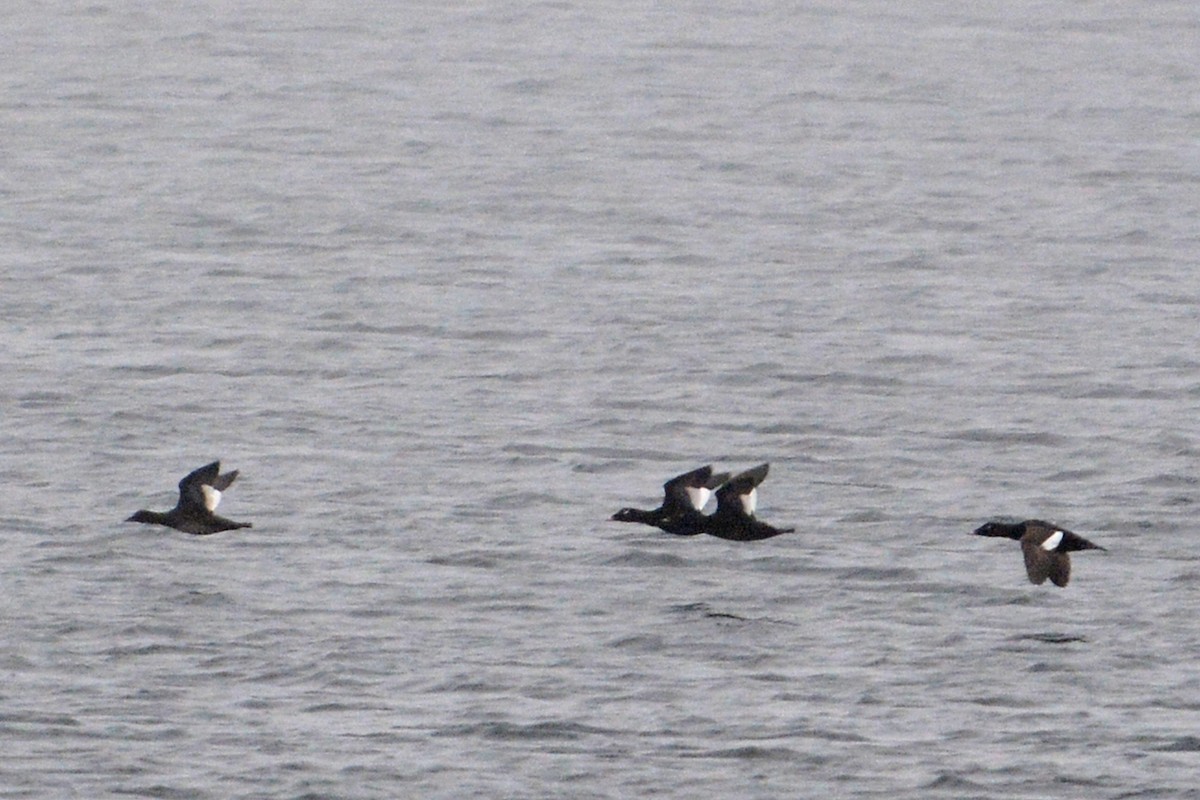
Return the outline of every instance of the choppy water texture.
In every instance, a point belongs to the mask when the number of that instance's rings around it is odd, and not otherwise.
[[[4,10],[0,396],[1,798],[749,797],[998,798],[1200,797],[1200,564],[1195,513],[1200,405],[1200,104],[1200,18],[1193,3],[859,3],[17,4]],[[682,538],[606,520],[620,505],[654,506],[663,479],[706,462],[736,470],[770,460],[759,514],[799,533],[750,545]],[[215,457],[242,472],[221,510],[255,528],[204,539],[120,522],[137,507],[168,508],[181,475]],[[1111,550],[1078,554],[1068,590],[1027,584],[1016,544],[968,535],[993,514],[1053,519]]]

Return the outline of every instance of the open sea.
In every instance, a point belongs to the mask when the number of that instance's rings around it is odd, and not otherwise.
[[[1200,797],[1200,7],[1191,0],[1055,2],[704,2],[173,3],[46,0],[5,5],[0,23],[0,537],[0,798],[211,800],[429,798],[870,798],[875,800]],[[797,533],[741,545],[608,521],[620,506],[657,506],[665,479],[704,464],[735,471],[767,461],[758,516]],[[219,511],[255,526],[206,538],[122,521],[137,509],[171,507],[182,475],[213,459],[241,472]],[[1076,554],[1069,588],[1029,585],[1016,543],[970,535],[995,516],[1048,518],[1109,549]]]

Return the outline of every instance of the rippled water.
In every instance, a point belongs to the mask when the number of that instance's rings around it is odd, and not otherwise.
[[[347,7],[45,3],[2,12],[10,68],[3,79],[0,402],[1,797],[315,798],[420,797],[1198,797],[1200,556],[1195,528],[1200,333],[1197,13],[1190,2],[1146,4],[674,4],[451,4]],[[606,519],[620,505],[654,506],[663,479],[706,462],[733,470],[770,460],[759,516],[800,532],[752,545],[672,537]],[[120,522],[137,507],[169,508],[179,476],[215,457],[242,474],[220,509],[254,529],[201,538]],[[1028,585],[1016,544],[968,535],[992,515],[1051,518],[1111,550],[1077,554],[1070,588]]]

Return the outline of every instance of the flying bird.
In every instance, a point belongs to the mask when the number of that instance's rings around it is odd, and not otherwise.
[[[729,473],[713,473],[711,464],[669,479],[664,485],[664,499],[659,508],[648,510],[624,507],[609,518],[614,521],[641,523],[657,527],[666,532],[677,535],[690,536],[706,532],[705,527],[708,517],[701,512],[713,491],[729,478]]]
[[[795,528],[776,528],[756,518],[757,488],[768,474],[769,464],[765,463],[734,476],[716,490],[718,509],[706,519],[704,532],[721,539],[736,541],[755,541],[793,532]]]
[[[1066,529],[1042,520],[1027,520],[1016,524],[990,520],[972,533],[983,536],[1009,538],[1020,542],[1022,549],[1028,578],[1032,583],[1040,585],[1048,578],[1057,586],[1064,587],[1068,584],[1071,571],[1069,552],[1093,549],[1107,550]]]
[[[175,507],[166,512],[139,510],[125,521],[162,525],[195,535],[206,535],[228,530],[252,527],[251,523],[236,522],[214,514],[223,493],[239,475],[237,469],[220,475],[220,462],[216,461],[197,469],[185,476],[179,483],[179,499]]]

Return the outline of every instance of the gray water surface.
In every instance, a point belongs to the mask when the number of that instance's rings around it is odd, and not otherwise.
[[[1149,3],[768,3],[112,4],[24,3],[0,12],[5,62],[0,120],[0,538],[0,798],[302,798],[479,797],[1200,798],[1200,547],[1195,516],[1200,398],[1200,60],[1200,17],[1193,2]],[[747,545],[608,522],[618,506],[655,506],[664,479],[704,463],[735,470],[771,461],[758,513],[797,534]],[[180,476],[213,458],[242,473],[220,511],[255,528],[206,538],[122,522],[135,508],[169,508]],[[1028,585],[1015,543],[968,535],[993,515],[1049,518],[1110,549],[1077,554],[1070,588]]]

